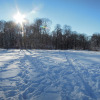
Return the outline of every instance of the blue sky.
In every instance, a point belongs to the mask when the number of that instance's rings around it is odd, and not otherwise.
[[[36,17],[41,18],[49,18],[52,22],[52,27],[53,27],[57,24],[61,24],[62,28],[64,27],[62,26],[66,24],[71,26],[73,31],[77,31],[79,33],[84,33],[88,35],[92,35],[93,33],[98,32],[100,33],[100,0],[0,0],[0,20],[4,20],[8,21],[9,20],[13,20],[13,15],[17,13],[17,8],[23,14],[27,15],[26,19],[27,18],[30,22],[33,22]],[[34,13],[30,13],[34,10],[36,10],[36,12]]]

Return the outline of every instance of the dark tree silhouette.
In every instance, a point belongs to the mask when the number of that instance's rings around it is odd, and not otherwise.
[[[63,29],[62,29],[60,24],[57,24],[55,28],[51,33],[50,31],[50,27],[52,22],[49,19],[45,18],[39,18],[35,20],[34,23],[30,24],[28,23],[24,24],[23,22],[23,31],[21,26],[17,24],[12,21],[8,21],[8,22],[1,20],[0,23],[0,48],[3,48],[7,49],[11,48],[30,49],[70,49],[87,50],[100,50],[100,33],[93,34],[91,38],[89,38],[84,34],[80,34],[75,31],[72,31],[70,26],[66,25],[64,25]]]

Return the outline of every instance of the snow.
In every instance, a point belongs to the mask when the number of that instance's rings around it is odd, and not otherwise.
[[[100,100],[100,52],[90,51],[85,51],[65,50],[5,50],[1,49],[0,52],[0,100]]]

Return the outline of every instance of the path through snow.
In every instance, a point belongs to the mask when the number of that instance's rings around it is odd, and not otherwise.
[[[100,100],[100,54],[99,52],[79,51],[74,51],[70,50],[66,51],[54,50],[20,50],[0,50],[0,100]]]

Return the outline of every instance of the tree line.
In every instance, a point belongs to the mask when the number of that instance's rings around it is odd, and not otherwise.
[[[60,24],[57,24],[52,32],[51,33],[50,27],[52,22],[48,19],[47,18],[43,18],[39,19],[39,18],[35,20],[34,23],[31,24],[27,23],[23,23],[23,26],[22,26],[19,24],[14,23],[16,22],[10,21],[7,22],[2,20],[0,22],[0,48],[9,49],[13,49],[11,48],[18,49],[59,49],[64,50],[68,49],[83,50],[100,50],[100,33],[96,33],[89,37],[84,34],[80,34],[75,31],[72,31],[70,26],[66,25],[65,24],[63,28],[62,29]]]

